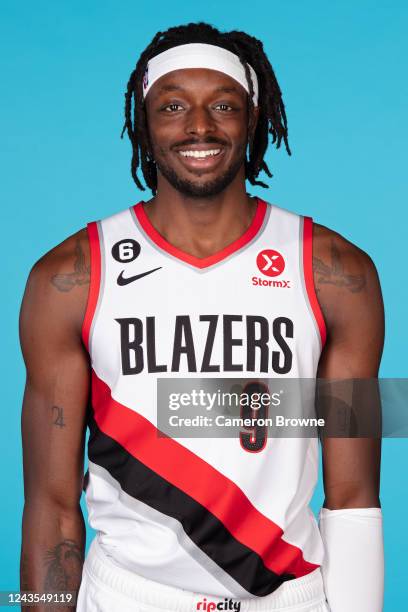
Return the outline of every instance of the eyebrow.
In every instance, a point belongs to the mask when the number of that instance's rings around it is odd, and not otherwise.
[[[167,84],[169,85],[164,85],[160,87],[159,92],[164,92],[176,90],[183,90],[184,88],[180,86],[173,84]]]

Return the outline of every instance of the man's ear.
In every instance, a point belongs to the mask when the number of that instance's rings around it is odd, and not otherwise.
[[[147,105],[145,99],[143,106],[143,110],[146,129],[146,154],[148,158],[150,161],[154,161],[153,148],[151,140],[150,132],[149,128],[148,113]]]
[[[146,146],[147,144],[146,150],[146,154],[149,160],[154,162],[153,148],[152,145],[149,131],[147,129],[146,140]]]
[[[258,121],[260,111],[260,107],[258,106],[256,107],[252,107],[250,110],[248,128],[248,141],[250,145],[250,148],[252,148],[252,144],[256,129]]]

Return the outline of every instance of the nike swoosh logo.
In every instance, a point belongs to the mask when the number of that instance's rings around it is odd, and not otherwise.
[[[120,286],[124,286],[137,280],[158,270],[162,267],[158,267],[149,271],[136,275],[129,277],[123,277],[123,271],[122,270],[117,279],[117,284]]]

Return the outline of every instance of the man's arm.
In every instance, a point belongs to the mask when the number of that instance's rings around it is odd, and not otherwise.
[[[22,430],[25,503],[22,524],[22,542],[20,572],[20,589],[44,593],[57,590],[78,591],[81,579],[85,540],[85,526],[79,503],[82,489],[86,409],[89,391],[89,364],[87,354],[81,342],[81,328],[86,306],[89,283],[89,249],[85,230],[82,230],[51,251],[35,264],[29,276],[20,312],[20,338],[27,374],[22,413]],[[43,607],[36,607],[32,610],[41,611]]]
[[[321,515],[320,527],[325,546],[326,557],[322,568],[325,581],[326,593],[332,612],[379,612],[382,608],[383,569],[382,524],[379,495],[381,438],[351,438],[329,437],[322,440],[325,500]],[[318,378],[350,380],[350,384],[333,384],[330,391],[340,399],[350,403],[353,379],[375,379],[378,375],[384,340],[384,314],[380,285],[374,264],[365,253],[335,233],[321,226],[316,226],[314,230],[314,272],[317,295],[327,324],[328,338],[319,363]],[[367,411],[367,407],[353,406],[359,424],[365,415],[359,414],[359,409]],[[372,405],[372,419],[378,419],[377,406]]]

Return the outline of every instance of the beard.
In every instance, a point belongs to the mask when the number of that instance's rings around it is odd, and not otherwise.
[[[215,196],[224,191],[237,175],[245,159],[245,151],[243,156],[236,159],[229,166],[224,173],[212,180],[202,181],[198,179],[194,181],[180,177],[175,170],[161,161],[156,161],[157,167],[160,172],[174,188],[184,195],[193,198],[209,198]]]

